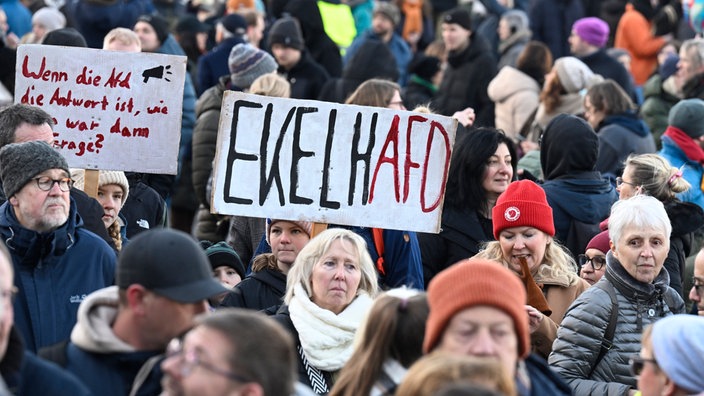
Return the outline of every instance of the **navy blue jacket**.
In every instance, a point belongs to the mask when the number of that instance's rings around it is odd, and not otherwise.
[[[16,218],[9,202],[4,203],[0,208],[0,235],[5,242],[11,253],[15,275],[14,284],[20,291],[13,303],[15,318],[15,325],[24,339],[27,349],[36,352],[39,348],[53,344],[68,338],[77,318],[77,311],[80,303],[87,295],[96,290],[114,284],[116,254],[101,238],[83,228],[81,219],[75,209],[75,203],[72,198],[68,221],[51,233],[40,234],[22,227]]]
[[[198,61],[197,94],[199,96],[209,88],[217,85],[220,77],[230,74],[228,61],[231,50],[236,45],[244,42],[241,37],[231,37],[222,41],[208,53],[200,57]]]
[[[70,341],[66,347],[66,362],[65,369],[80,378],[83,383],[97,395],[108,396],[123,396],[129,394],[135,377],[147,360],[161,353],[157,351],[145,351],[118,353],[95,353],[83,350]],[[150,375],[151,380],[141,386],[139,394],[149,394],[147,387],[154,392],[150,394],[158,394],[161,389],[159,382],[162,377]]]

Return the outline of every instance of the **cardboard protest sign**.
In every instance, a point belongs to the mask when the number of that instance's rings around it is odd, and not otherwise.
[[[17,50],[15,101],[41,107],[54,118],[55,143],[72,168],[118,170],[168,174],[176,174],[181,125],[181,116],[187,57],[148,53],[128,53],[81,48],[38,45],[22,45]]]
[[[286,219],[298,219],[326,223],[431,232],[439,232],[445,184],[455,137],[456,121],[447,117],[377,108],[314,101],[276,98],[226,91],[223,100],[213,178],[212,209],[215,213]]]

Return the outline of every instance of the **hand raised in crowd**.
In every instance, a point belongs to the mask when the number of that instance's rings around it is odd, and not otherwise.
[[[460,111],[455,112],[452,117],[465,127],[468,128],[472,126],[475,120],[476,116],[473,108],[468,107]]]

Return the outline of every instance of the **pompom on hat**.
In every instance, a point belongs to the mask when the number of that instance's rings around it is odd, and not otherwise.
[[[518,277],[509,269],[494,261],[479,259],[471,259],[461,261],[451,266],[434,277],[428,287],[427,295],[430,311],[427,321],[423,349],[425,353],[431,352],[439,343],[448,324],[457,313],[465,309],[480,306],[488,306],[501,310],[512,318],[518,342],[518,355],[523,358],[529,354],[531,349],[529,330],[529,321],[525,306],[527,298],[525,288]]]
[[[595,17],[588,17],[586,18],[581,18],[574,23],[572,29],[577,35],[580,38],[584,41],[596,47],[604,47],[608,41],[609,35],[609,27],[607,23],[599,18]]]
[[[500,232],[505,229],[509,228],[526,226],[536,228],[551,236],[555,236],[555,231],[552,208],[548,205],[545,192],[540,186],[533,182],[528,180],[522,180],[511,183],[506,190],[499,197],[492,211],[492,217],[494,237],[498,240]]]

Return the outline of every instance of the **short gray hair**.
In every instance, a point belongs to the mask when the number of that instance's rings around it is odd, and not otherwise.
[[[624,230],[628,227],[635,227],[641,229],[652,229],[661,230],[667,237],[668,245],[672,229],[669,217],[662,202],[653,197],[644,195],[636,195],[631,198],[617,201],[612,207],[608,223],[610,238],[614,245],[618,244],[623,234]]]
[[[693,67],[697,68],[701,67],[704,63],[704,39],[691,39],[684,41],[681,47],[681,52],[688,53],[693,50],[692,55],[693,53],[692,62],[694,63]]]

